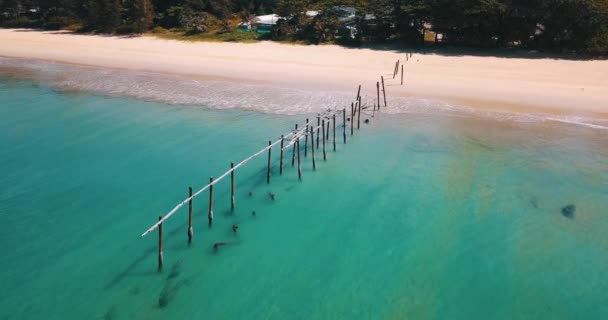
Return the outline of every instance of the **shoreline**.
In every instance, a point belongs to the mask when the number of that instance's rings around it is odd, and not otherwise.
[[[274,43],[250,43],[182,42],[174,40],[163,40],[152,37],[122,38],[73,34],[62,32],[20,31],[13,29],[0,29],[0,53],[2,57],[54,62],[78,66],[157,73],[177,76],[194,80],[212,81],[219,80],[235,84],[271,86],[293,90],[351,92],[355,94],[358,84],[362,84],[362,95],[375,96],[375,79],[385,75],[387,99],[427,99],[459,105],[483,111],[523,114],[547,114],[608,119],[608,61],[580,61],[484,57],[471,56],[457,57],[414,53],[414,57],[405,63],[405,86],[399,86],[400,75],[393,81],[391,71],[397,59],[405,60],[405,54],[393,51],[376,51],[369,49],[354,49],[330,45],[316,46],[297,46]]]

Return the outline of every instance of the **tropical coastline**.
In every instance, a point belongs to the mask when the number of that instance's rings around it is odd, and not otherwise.
[[[608,262],[607,216],[608,198],[608,66],[606,61],[534,58],[533,52],[521,57],[465,56],[394,49],[291,45],[269,42],[250,43],[184,42],[144,36],[124,37],[0,28],[0,222],[6,231],[1,233],[0,280],[8,294],[0,296],[0,319],[449,319],[607,318],[605,266]],[[356,121],[350,108],[359,84],[363,86]],[[368,108],[382,100],[379,82],[385,79],[387,107]],[[393,72],[397,59],[404,68],[404,82]]]
[[[385,76],[389,98],[417,98],[441,101],[487,111],[548,114],[608,118],[608,61],[597,60],[579,61],[552,59],[535,59],[470,56],[452,56],[414,52],[412,58],[407,58],[408,51],[354,49],[331,45],[311,46],[278,44],[270,42],[246,43],[184,42],[147,37],[116,37],[81,35],[65,32],[47,32],[19,29],[1,29],[0,34],[0,56],[41,60],[97,67],[161,73],[181,76],[203,81],[218,80],[241,84],[258,84],[297,90],[353,92],[358,84],[362,85],[364,93],[371,97],[375,96],[375,79]],[[399,76],[393,80],[391,70],[397,58],[405,62],[405,86],[399,86]]]

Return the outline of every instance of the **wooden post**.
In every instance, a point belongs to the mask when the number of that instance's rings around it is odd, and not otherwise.
[[[159,232],[159,236],[158,255],[158,270],[161,271],[163,266],[163,251],[162,232],[162,223],[160,223],[158,227]],[[159,221],[162,220],[162,216],[159,216]]]
[[[351,131],[350,129],[351,133],[351,136],[353,136],[354,116],[354,103],[351,103]]]
[[[311,125],[310,130],[311,138],[311,142],[312,160],[313,170],[316,170],[315,153],[315,146],[314,133],[314,129]]]
[[[361,104],[360,102],[358,107],[359,109],[357,116],[358,117],[357,122],[357,129],[360,129],[360,120],[361,108]]]
[[[317,118],[317,133],[316,131],[317,136],[316,140],[317,150],[319,147],[319,140],[320,120],[320,116],[318,113]]]
[[[356,100],[358,100],[359,96],[360,97],[361,85],[359,85],[358,90],[357,96]]]
[[[382,84],[382,89],[384,101],[384,106],[387,107],[386,96],[384,80],[383,76],[381,76]]]
[[[292,161],[292,168],[295,164],[295,157],[296,147],[296,143],[293,144]],[[298,124],[295,125],[295,129],[297,132],[298,128]],[[294,134],[294,138],[296,135],[298,134]]]
[[[193,231],[192,222],[193,221],[192,216],[193,203],[192,194],[192,187],[189,187],[189,198],[190,196],[189,205],[189,214],[188,233],[187,231],[188,237],[188,243],[190,244],[192,240],[193,235]]]
[[[235,208],[235,196],[234,179],[234,174],[235,176],[234,168],[234,164],[235,163],[231,162],[231,202],[231,210],[234,210]]]
[[[333,151],[336,152],[336,117],[334,113],[333,116]]]
[[[304,157],[307,157],[308,143],[308,132],[309,124],[309,120],[307,117],[306,122],[305,139],[305,146]]]
[[[402,64],[401,66],[401,85],[403,85],[404,75],[404,69]]]
[[[394,70],[393,79],[395,78],[398,73],[399,61],[400,60],[397,60]]]
[[[343,141],[345,145],[346,143],[346,110],[347,109],[343,108]]]
[[[325,138],[322,139],[323,144],[322,148],[323,152],[323,156],[324,162],[326,159],[326,143]],[[325,120],[322,120],[322,132],[323,136],[325,136]]]
[[[210,185],[211,183],[209,190],[209,203],[208,222],[209,226],[211,226],[212,225],[213,217],[213,177],[210,177]]]
[[[298,172],[298,177],[301,182],[301,164],[300,153],[299,138],[296,143],[298,151],[297,152]]]
[[[379,110],[380,106],[380,88],[379,90],[380,85],[378,81],[377,83],[377,105]]]
[[[284,149],[283,151],[284,145],[284,137],[285,136],[281,135],[280,153],[280,175],[282,175],[283,169],[283,159]]]
[[[327,123],[326,136],[326,141],[329,142],[330,128],[330,119],[327,119]]]
[[[271,170],[271,147],[272,141],[269,141],[268,146],[269,144],[268,152],[267,169],[267,184],[271,183],[270,182]]]

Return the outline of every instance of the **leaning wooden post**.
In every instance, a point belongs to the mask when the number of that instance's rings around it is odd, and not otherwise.
[[[283,169],[283,161],[284,149],[283,151],[284,145],[284,137],[285,136],[281,135],[280,153],[280,175],[282,175]]]
[[[158,227],[159,232],[159,236],[158,255],[158,269],[159,271],[162,270],[163,264],[163,251],[162,232],[162,222],[161,222]],[[163,217],[161,216],[159,216],[159,221],[161,221]]]
[[[353,136],[354,116],[354,103],[351,103],[351,122],[350,120],[351,126],[351,136]]]
[[[357,98],[356,98],[357,100],[360,96],[361,89],[361,85],[359,85],[358,89]]]
[[[292,168],[295,164],[295,155],[296,149],[296,145],[294,142],[293,146],[292,159]],[[298,124],[295,125],[295,130],[294,137],[297,137]]]
[[[313,170],[317,170],[316,169],[315,150],[314,129],[311,125],[310,130],[311,138],[311,142],[312,160]]]
[[[321,115],[317,114],[317,133],[316,131],[317,136],[316,140],[317,150],[319,147],[319,139],[320,133],[319,135],[320,125],[320,116]]]
[[[398,73],[399,61],[398,59],[397,61],[394,69],[393,78],[394,79]]]
[[[402,64],[401,66],[401,85],[403,85],[404,75],[404,69]]]
[[[333,117],[333,151],[336,152],[336,116],[334,112]]]
[[[300,153],[299,138],[296,142],[298,151],[297,152],[298,171],[298,177],[300,181],[301,179],[301,162]]]
[[[323,154],[323,158],[325,162],[326,158],[326,142],[324,138],[322,139],[321,139],[323,144],[322,146]],[[324,137],[325,135],[325,120],[322,120],[322,133]]]
[[[192,222],[193,221],[192,216],[193,203],[192,194],[192,187],[189,187],[189,199],[190,197],[189,204],[189,214],[188,233],[187,231],[188,237],[188,243],[190,244],[192,240],[193,235],[193,231]]]
[[[346,143],[346,110],[347,109],[343,108],[343,113],[342,111],[343,117],[343,141],[345,145]]]
[[[360,102],[358,107],[359,109],[357,116],[358,117],[357,122],[357,129],[360,129],[360,122],[361,108],[361,104]]]
[[[384,101],[384,106],[387,107],[386,97],[385,86],[384,80],[383,76],[381,76],[382,84],[382,89]]]
[[[308,143],[308,132],[309,124],[309,120],[307,117],[306,122],[305,139],[305,146],[304,157],[307,157]]]
[[[379,110],[380,106],[380,87],[379,89],[380,85],[378,81],[377,83],[377,105]]]
[[[213,217],[213,177],[210,177],[209,199],[209,203],[208,222],[209,226],[211,226],[212,225]]]
[[[270,182],[271,170],[271,147],[272,141],[269,141],[268,146],[268,152],[267,169],[267,184],[271,183]]]
[[[231,210],[234,210],[235,208],[235,195],[234,178],[235,172],[234,168],[234,164],[235,163],[231,162]]]

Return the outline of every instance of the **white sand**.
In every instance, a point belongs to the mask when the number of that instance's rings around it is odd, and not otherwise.
[[[145,37],[127,38],[79,35],[62,32],[46,32],[0,29],[0,56],[38,59],[95,66],[179,74],[200,78],[220,78],[232,81],[269,83],[291,88],[323,89],[355,91],[360,82],[368,94],[375,95],[375,83],[383,74],[387,80],[387,94],[395,96],[429,98],[479,108],[485,108],[500,111],[560,113],[559,114],[608,117],[608,61],[574,61],[547,59],[525,59],[465,56],[461,57],[416,54],[405,65],[405,86],[398,86],[399,79],[392,80],[392,73],[396,59],[406,60],[405,53],[364,49],[349,49],[331,45],[323,46],[288,45],[269,42],[250,44],[202,42],[183,42]]]

